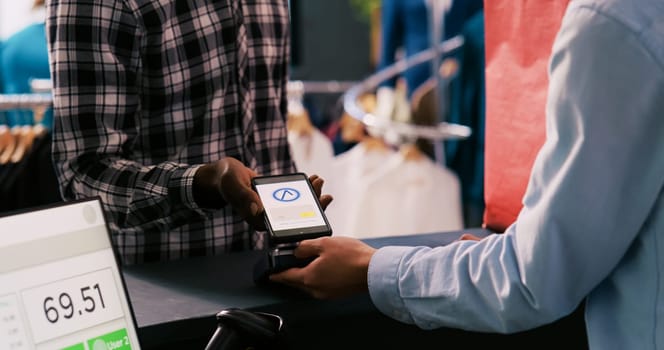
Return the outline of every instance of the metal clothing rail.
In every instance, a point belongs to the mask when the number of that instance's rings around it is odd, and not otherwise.
[[[30,79],[30,84],[31,92],[36,93],[50,93],[52,89],[52,83],[51,79],[32,79],[31,81]]]
[[[31,82],[31,88],[35,93],[21,94],[0,94],[0,111],[18,109],[30,109],[42,107],[50,107],[53,101],[50,93],[52,89],[52,85],[50,79],[33,79]],[[290,98],[301,98],[306,94],[342,94],[357,83],[353,81],[307,81],[293,80],[288,82],[287,87],[287,93]]]
[[[0,94],[0,111],[23,109],[32,110],[42,108],[48,108],[52,105],[53,99],[51,94],[47,93],[31,93],[29,94]]]
[[[288,96],[302,96],[305,94],[340,94],[345,92],[357,83],[356,81],[338,81],[334,80],[330,81],[312,81],[292,80],[287,83],[287,92]],[[30,84],[32,93],[50,93],[52,89],[52,83],[50,79],[31,79]]]
[[[288,82],[287,88],[287,92],[289,96],[293,95],[297,96],[301,96],[305,94],[340,94],[344,93],[359,82],[353,81],[310,81],[292,80]]]
[[[347,90],[343,97],[344,110],[351,116],[361,121],[372,131],[385,136],[388,140],[396,138],[403,139],[425,138],[434,141],[457,139],[464,139],[470,136],[472,132],[470,128],[462,125],[443,122],[433,126],[425,126],[402,122],[393,121],[384,116],[378,116],[367,112],[358,103],[359,97],[366,93],[375,91],[381,83],[402,73],[411,67],[431,61],[440,55],[445,56],[453,53],[463,45],[464,41],[462,36],[458,35],[442,42],[437,46],[423,51],[404,59],[400,60],[370,76]]]

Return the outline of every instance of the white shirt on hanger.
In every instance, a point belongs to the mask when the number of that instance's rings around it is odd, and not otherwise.
[[[351,235],[349,220],[357,210],[358,194],[368,178],[376,171],[386,164],[388,159],[395,154],[395,150],[387,147],[376,147],[366,142],[361,142],[349,150],[336,156],[332,162],[332,173],[329,179],[326,179],[322,192],[332,194],[333,200],[326,210],[326,215],[335,235]]]
[[[315,174],[320,176],[327,182],[332,175],[332,161],[334,158],[334,150],[330,139],[318,129],[314,128],[307,133],[300,133],[292,131],[288,131],[288,141],[291,147],[292,158],[299,172],[303,172],[309,176]]]
[[[398,152],[391,156],[385,165],[358,184],[357,192],[353,193],[355,201],[353,212],[347,216],[346,234],[358,238],[368,238],[459,230],[463,228],[460,182],[457,176],[452,171],[424,156],[417,159],[406,159],[402,153]]]

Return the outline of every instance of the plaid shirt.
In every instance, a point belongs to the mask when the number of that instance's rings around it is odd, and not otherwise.
[[[136,0],[52,0],[48,3],[47,32],[54,96],[53,158],[64,199],[99,196],[108,215],[114,242],[125,264],[207,255],[261,247],[262,233],[252,232],[242,218],[235,215],[229,205],[218,211],[201,210],[193,200],[192,187],[194,173],[202,164],[228,157],[236,158],[260,174],[280,174],[294,171],[285,126],[289,47],[289,16],[287,0],[220,0],[216,1]]]

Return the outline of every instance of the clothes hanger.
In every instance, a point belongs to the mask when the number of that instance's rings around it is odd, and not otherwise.
[[[10,163],[10,161],[17,147],[19,136],[20,138],[20,127],[14,125],[9,131],[5,137],[7,143],[4,148],[0,154],[0,164],[6,164]]]
[[[35,139],[43,136],[47,133],[47,129],[42,123],[44,115],[47,111],[48,107],[41,105],[39,105],[33,108],[33,118],[35,123],[32,127],[35,137]]]
[[[9,162],[14,163],[18,163],[24,159],[29,153],[36,139],[42,136],[46,133],[46,128],[41,123],[44,114],[47,108],[42,106],[33,107],[33,119],[38,124],[32,125],[25,125],[20,127],[16,132],[15,147],[9,158]]]
[[[405,160],[410,162],[411,161],[415,162],[416,161],[420,161],[426,158],[426,156],[419,148],[415,143],[405,143],[399,147],[399,152],[404,159]]]
[[[287,91],[287,97],[288,101],[287,108],[287,130],[301,136],[307,136],[312,134],[314,130],[314,126],[311,122],[308,112],[304,105],[303,101],[305,92],[303,82],[292,82],[294,81],[288,83]]]
[[[10,156],[5,156],[5,151],[9,149],[8,153],[13,151],[15,143],[14,137],[10,129],[7,125],[0,125],[0,164],[6,164]]]
[[[24,125],[19,128],[16,146],[14,150],[9,159],[10,163],[19,163],[28,153],[31,148],[33,142],[35,138],[35,134],[32,126],[28,125]]]
[[[343,96],[343,105],[344,111],[354,118],[361,121],[370,129],[377,129],[379,133],[383,133],[388,140],[388,144],[401,144],[400,140],[404,138],[419,138],[428,140],[432,142],[468,138],[472,132],[467,126],[443,122],[439,122],[437,117],[434,124],[424,123],[419,124],[394,120],[375,115],[372,110],[361,106],[360,97],[370,91],[376,90],[381,83],[402,73],[412,67],[430,61],[440,56],[449,56],[463,46],[463,36],[458,35],[452,38],[447,39],[436,46],[409,57],[402,59],[364,79],[347,90]],[[448,61],[440,72],[443,76],[454,77],[458,70],[454,61]]]
[[[0,130],[0,164],[15,163],[20,162],[32,147],[35,139],[44,135],[47,131],[41,122],[46,111],[52,104],[52,96],[46,92],[41,94],[30,94],[6,95],[0,94],[0,110],[23,109],[32,108],[35,125],[15,126],[10,129],[6,126]]]
[[[8,145],[11,139],[10,140],[11,135],[9,127],[6,125],[0,125],[0,155],[3,151]]]
[[[383,138],[371,136],[366,136],[361,142],[364,146],[367,152],[385,152],[391,150],[390,146],[387,144]]]
[[[366,151],[369,152],[382,151],[382,152],[390,150],[390,146],[382,137],[370,134],[367,129],[366,125],[361,121],[344,112],[340,120],[341,134],[342,139],[344,142],[362,144]],[[376,95],[367,93],[358,98],[358,102],[366,110],[371,111],[375,110],[377,103]]]
[[[339,124],[340,129],[341,133],[341,138],[343,142],[350,143],[358,143],[362,141],[367,135],[366,130],[362,122],[352,117],[348,114],[344,113],[340,119]]]
[[[298,135],[305,136],[311,135],[314,131],[314,127],[311,121],[308,112],[303,108],[291,111],[290,108],[287,117],[287,128],[289,132],[294,132]]]

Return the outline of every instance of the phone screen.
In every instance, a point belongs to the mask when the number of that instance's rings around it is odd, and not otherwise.
[[[253,179],[254,186],[262,201],[265,211],[268,228],[276,243],[283,242],[289,242],[331,234],[331,229],[309,182],[304,174],[292,174],[288,175],[258,177]]]

